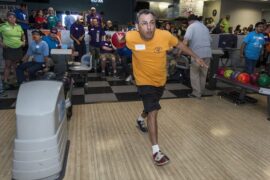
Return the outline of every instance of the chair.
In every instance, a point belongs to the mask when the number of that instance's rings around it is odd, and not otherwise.
[[[92,55],[89,53],[86,54],[81,57],[81,63],[75,63],[71,66],[69,68],[70,72],[71,70],[71,75],[76,79],[75,77],[74,76],[78,77],[78,76],[82,78],[84,83],[84,86],[87,86],[88,78],[88,73],[92,68]],[[76,84],[76,80],[75,79],[75,81]]]

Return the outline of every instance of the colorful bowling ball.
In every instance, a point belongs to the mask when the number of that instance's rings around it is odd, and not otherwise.
[[[250,81],[250,75],[247,73],[242,73],[238,75],[237,80],[242,83],[244,84],[248,84]]]
[[[217,72],[218,75],[220,76],[224,76],[225,68],[224,67],[220,67]]]
[[[258,74],[260,73],[253,73],[255,74],[251,74],[250,77],[250,82],[252,85],[256,85],[260,75]]]
[[[117,32],[113,34],[112,37],[111,41],[112,41],[113,46],[115,46],[117,48],[121,48],[125,47],[126,43],[124,42],[120,42],[120,39],[118,39],[125,36],[125,33],[123,32]]]
[[[232,73],[230,78],[233,80],[237,80],[238,75],[242,73],[238,71],[236,71]]]
[[[259,77],[258,81],[257,81],[259,85],[259,86],[264,87],[266,87],[270,85],[270,77],[266,74],[261,74]]]
[[[229,79],[231,75],[232,75],[234,71],[229,69],[227,69],[226,71],[225,69],[224,76],[224,77]]]

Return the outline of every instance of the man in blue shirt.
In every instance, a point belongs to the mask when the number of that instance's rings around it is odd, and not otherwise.
[[[256,64],[259,59],[263,49],[265,42],[263,33],[264,27],[264,23],[262,22],[257,22],[255,26],[255,31],[250,32],[244,39],[240,50],[240,58],[243,59],[244,57],[245,61],[245,71],[250,74],[254,73],[255,68]]]
[[[41,31],[37,30],[33,30],[32,32],[32,36],[33,40],[29,45],[28,50],[26,54],[22,59],[23,63],[18,66],[16,70],[17,80],[19,85],[20,84],[26,81],[26,78],[24,72],[26,69],[29,75],[29,80],[31,80],[35,78],[35,76],[36,72],[42,69],[44,69],[44,71],[48,71],[48,66],[47,68],[49,52],[49,48],[46,42],[42,40],[41,35]],[[32,61],[28,61],[28,60],[31,55],[33,57]]]
[[[77,19],[77,21],[71,25],[70,30],[70,37],[74,42],[74,50],[78,52],[78,56],[75,59],[75,61],[80,61],[81,57],[86,53],[86,47],[84,38],[85,36],[85,32],[83,24],[83,18],[82,16],[78,16]]]
[[[47,43],[49,48],[49,53],[51,50],[52,49],[57,49],[60,45],[61,44],[60,39],[57,35],[58,32],[57,27],[56,29],[55,27],[51,29],[49,34],[45,36],[41,37],[43,38],[41,39]]]
[[[89,35],[90,41],[89,45],[90,51],[92,55],[93,61],[93,66],[96,71],[97,67],[97,63],[99,58],[100,46],[100,42],[105,40],[105,35],[106,35],[104,30],[99,26],[98,25],[98,20],[95,18],[93,18],[92,21],[93,26],[92,27],[90,26],[88,27],[89,33],[88,31]]]
[[[26,12],[27,6],[26,4],[21,4],[19,9],[16,9],[14,12],[16,15],[17,22],[20,26],[21,24],[21,26],[24,31],[28,29],[29,29],[29,24],[27,14]],[[25,34],[27,34],[26,32]]]
[[[67,30],[70,30],[71,26],[75,21],[75,19],[71,14],[70,16],[70,11],[66,11],[65,13],[66,15],[64,19],[65,25]]]

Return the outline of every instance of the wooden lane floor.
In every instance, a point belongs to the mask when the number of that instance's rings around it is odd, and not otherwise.
[[[141,134],[135,126],[135,120],[142,109],[142,102],[103,103],[74,106],[74,112],[72,118],[69,122],[69,138],[71,142],[65,179],[70,180],[126,180],[130,179],[139,180],[199,180],[203,179],[210,180],[266,180],[270,179],[270,121],[266,121],[266,97],[256,96],[260,101],[255,105],[236,106],[225,100],[215,96],[200,100],[188,98],[163,100],[161,102],[162,109],[159,113],[159,143],[161,148],[171,159],[171,163],[163,167],[158,167],[153,164],[151,157],[151,146],[147,134]],[[0,180],[11,179],[13,140],[15,136],[15,119],[14,110],[0,111],[0,126]]]

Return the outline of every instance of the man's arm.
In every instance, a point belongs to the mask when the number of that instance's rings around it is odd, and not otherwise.
[[[198,57],[195,53],[182,42],[180,41],[176,47],[188,55],[194,58],[196,63],[198,63],[200,66],[208,68],[208,67],[202,59]]]
[[[244,57],[244,50],[247,44],[244,42],[241,44],[240,53],[240,59],[242,60]]]

